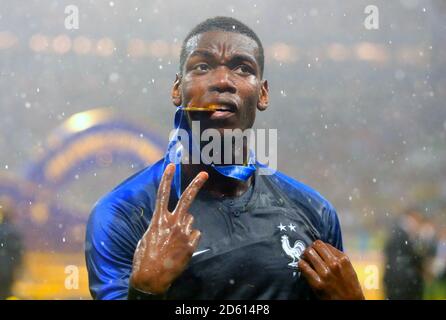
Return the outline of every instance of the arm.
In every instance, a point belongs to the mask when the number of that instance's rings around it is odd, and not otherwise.
[[[90,293],[94,299],[127,299],[128,281],[132,266],[133,253],[140,238],[143,232],[143,227],[135,228],[128,218],[130,213],[134,211],[134,207],[125,202],[113,201],[108,201],[105,199],[96,204],[89,218],[86,231],[85,254],[89,280]],[[138,228],[142,230],[138,232]]]

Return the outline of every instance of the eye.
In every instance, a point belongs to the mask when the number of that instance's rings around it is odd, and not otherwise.
[[[246,65],[240,65],[235,68],[235,70],[236,72],[243,75],[249,75],[254,74],[254,70],[250,67]]]
[[[204,72],[209,70],[210,69],[208,64],[204,63],[201,63],[197,64],[194,68],[194,70],[201,72]]]

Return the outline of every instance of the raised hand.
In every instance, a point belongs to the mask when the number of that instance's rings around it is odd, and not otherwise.
[[[134,255],[132,273],[130,279],[130,285],[136,289],[154,294],[164,294],[175,279],[184,271],[192,256],[198,244],[200,237],[200,231],[192,228],[194,218],[188,211],[198,192],[208,178],[208,174],[203,171],[198,174],[182,194],[173,212],[169,212],[168,207],[171,185],[175,170],[175,165],[169,164],[164,171],[157,194],[156,206],[149,227],[138,244]]]

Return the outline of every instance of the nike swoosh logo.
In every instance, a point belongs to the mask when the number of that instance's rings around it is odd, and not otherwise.
[[[210,250],[211,249],[204,249],[206,250],[197,251],[192,254],[192,258],[193,257],[206,252]]]

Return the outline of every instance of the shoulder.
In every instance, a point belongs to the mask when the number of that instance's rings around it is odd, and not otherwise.
[[[146,201],[151,200],[156,193],[157,187],[161,179],[163,164],[163,158],[152,165],[147,167],[131,176],[122,182],[107,194],[99,199],[94,206],[95,208],[106,207],[113,207],[120,208],[124,201],[126,205],[132,205],[137,206],[147,202]]]
[[[294,203],[300,207],[306,208],[321,216],[328,211],[335,210],[331,203],[326,199],[317,191],[311,187],[279,171],[275,171],[270,174],[267,174],[276,186],[286,193],[286,194]]]
[[[273,182],[275,186],[279,188],[292,202],[295,206],[299,208],[314,225],[317,226],[321,233],[321,236],[327,240],[331,239],[333,233],[340,233],[340,226],[338,216],[335,208],[330,202],[315,189],[281,172],[276,171],[267,176]],[[263,168],[267,168],[264,165]]]
[[[155,204],[156,190],[162,175],[163,159],[162,159],[152,165],[147,167],[131,176],[122,182],[112,190],[97,201],[94,205],[89,218],[87,229],[93,229],[115,230],[125,225],[142,223],[147,218],[147,214],[152,212]],[[143,217],[141,213],[145,214]]]

